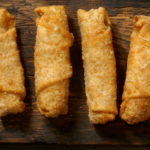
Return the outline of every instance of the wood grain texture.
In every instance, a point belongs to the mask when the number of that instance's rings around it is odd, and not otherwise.
[[[115,120],[104,125],[92,125],[89,120],[88,115],[88,108],[86,102],[83,65],[81,57],[81,39],[76,12],[79,8],[87,10],[101,6],[105,7],[112,23],[112,27],[113,41],[117,63],[117,70],[118,100],[117,98],[118,108],[120,107],[127,62],[126,64],[130,41],[130,35],[133,29],[132,25],[134,15],[150,15],[150,1],[136,0],[83,0],[59,0],[57,1],[49,0],[0,0],[0,7],[6,8],[8,12],[15,16],[16,20],[16,25],[18,36],[18,46],[20,50],[21,59],[25,72],[27,95],[25,100],[26,108],[24,112],[16,115],[11,115],[1,118],[0,127],[0,143],[34,143],[41,142],[39,143],[73,144],[118,145],[134,146],[137,145],[143,146],[150,145],[150,120],[132,126],[123,121],[117,116]],[[74,33],[75,40],[73,45],[70,50],[71,54],[71,61],[73,68],[73,76],[70,81],[69,111],[67,115],[60,116],[57,118],[50,119],[41,115],[37,109],[34,84],[34,67],[33,63],[34,61],[33,57],[36,31],[35,21],[37,14],[33,12],[36,7],[40,6],[55,5],[64,5],[69,19],[70,32]]]
[[[109,146],[105,146],[89,145],[60,145],[50,144],[52,145],[48,144],[1,144],[1,150],[28,150],[26,149],[31,150],[49,150],[53,149],[58,150],[71,150],[69,149],[74,150],[128,150],[126,149],[135,150],[149,150],[149,147],[125,147],[117,146],[119,147],[113,146],[115,147]]]

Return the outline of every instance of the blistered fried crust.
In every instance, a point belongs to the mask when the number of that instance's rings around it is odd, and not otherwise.
[[[66,114],[68,110],[68,102],[69,88],[68,90],[69,84],[69,79],[72,75],[72,67],[70,61],[70,56],[69,49],[73,42],[73,35],[69,32],[67,15],[63,6],[51,6],[47,7],[39,7],[34,10],[40,15],[36,20],[37,29],[36,42],[34,57],[35,59],[34,63],[35,65],[35,83],[37,99],[37,103],[39,111],[43,114],[48,117],[56,117],[60,114]]]
[[[24,85],[24,71],[22,65],[20,61],[19,51],[17,47],[16,38],[17,36],[15,26],[15,20],[14,16],[10,15],[6,10],[1,8],[0,11],[0,117],[7,115],[9,113],[16,113],[21,112],[23,111],[25,106],[23,102],[23,100],[25,97],[26,93]]]
[[[89,107],[89,116],[91,123],[96,124],[101,123],[99,124],[104,124],[109,121],[114,120],[115,116],[118,112],[117,113],[116,96],[117,89],[116,80],[116,62],[114,54],[113,46],[112,41],[112,37],[110,25],[111,25],[109,18],[105,9],[101,7],[98,9],[91,9],[91,10],[87,12],[83,10],[78,10],[77,14],[78,18],[78,22],[80,27],[82,38],[82,57],[84,65],[84,72],[86,89],[87,103]]]
[[[144,99],[140,98],[142,99],[131,99],[123,101],[122,105],[121,103],[121,108],[120,112],[121,114],[121,118],[127,122],[129,124],[133,124],[144,121],[148,119],[150,115],[150,99],[148,98],[142,98]]]
[[[132,124],[147,120],[148,119],[150,115],[150,111],[147,109],[150,109],[150,17],[144,16],[135,16],[133,24],[134,28],[134,30],[132,34],[131,35],[131,41],[129,55],[128,54],[127,68],[126,77],[122,99],[124,101],[121,106],[120,113],[121,118],[127,122],[127,123]]]

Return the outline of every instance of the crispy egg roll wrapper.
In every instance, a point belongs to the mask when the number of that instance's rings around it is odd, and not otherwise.
[[[56,117],[60,114],[66,114],[68,110],[69,79],[72,75],[72,67],[70,61],[70,54],[69,50],[74,41],[73,35],[69,32],[68,21],[64,6],[50,6],[48,7],[39,7],[35,9],[35,12],[39,14],[39,16],[36,20],[37,29],[36,42],[34,57],[35,59],[35,82],[37,101],[37,105],[40,112],[47,117]]]
[[[20,59],[19,50],[18,51],[16,40],[17,36],[15,26],[15,18],[4,9],[0,7],[0,117],[4,116],[10,113],[14,113],[15,114],[24,110],[25,106],[23,99],[25,98],[26,92],[24,85],[24,70],[21,63]]]
[[[129,53],[127,63],[127,68],[126,77],[122,99],[123,101],[121,105],[120,112],[120,117],[124,120],[129,124],[134,124],[148,119],[150,115],[150,17],[144,16],[135,16],[133,23],[134,30],[132,34],[131,35],[131,41]]]
[[[116,71],[116,63],[112,41],[111,24],[108,16],[106,10],[102,7],[101,7],[97,9],[91,9],[91,10],[87,12],[83,10],[79,9],[77,13],[82,39],[82,57],[84,65],[84,69],[85,83],[86,89],[87,103],[89,107],[89,116],[91,123],[96,124],[101,123],[99,124],[104,124],[109,121],[114,120],[117,113],[118,113],[117,108],[116,100],[117,96]]]

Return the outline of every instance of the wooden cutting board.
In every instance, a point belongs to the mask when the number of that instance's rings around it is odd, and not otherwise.
[[[115,120],[104,125],[94,125],[90,124],[88,116],[88,108],[86,104],[83,64],[81,57],[81,39],[76,12],[79,8],[87,10],[101,6],[105,7],[112,23],[113,41],[117,63],[117,67],[118,97],[117,101],[119,110],[125,77],[126,68],[127,62],[126,64],[130,41],[130,35],[133,29],[132,25],[134,15],[150,15],[150,1],[138,0],[0,0],[0,7],[6,8],[16,19],[16,25],[18,36],[18,46],[21,52],[21,59],[25,72],[27,95],[25,100],[26,108],[24,112],[16,115],[11,115],[1,118],[0,125],[0,143],[33,143],[37,142],[63,144],[84,144],[107,145],[124,145],[129,146],[139,145],[141,146],[150,145],[150,120],[136,125],[129,125],[117,116]],[[67,115],[64,115],[57,118],[47,118],[40,114],[37,109],[34,85],[34,59],[33,57],[36,31],[35,20],[38,15],[34,11],[35,8],[40,6],[55,5],[64,5],[69,19],[69,23],[70,31],[74,34],[75,40],[73,45],[70,50],[71,54],[71,60],[73,67],[73,76],[70,81],[69,111]]]

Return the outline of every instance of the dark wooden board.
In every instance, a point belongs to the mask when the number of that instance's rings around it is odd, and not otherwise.
[[[117,101],[119,110],[125,77],[126,64],[130,41],[130,35],[133,29],[132,24],[134,15],[150,15],[150,1],[148,0],[99,0],[30,0],[0,0],[0,7],[6,8],[16,19],[16,25],[18,36],[18,46],[21,52],[21,59],[25,72],[27,95],[25,100],[26,108],[24,112],[19,114],[6,116],[0,119],[0,143],[35,143],[39,142],[43,143],[70,144],[117,145],[133,146],[137,145],[141,146],[150,145],[150,120],[132,126],[123,121],[117,116],[115,120],[104,125],[93,125],[89,122],[88,113],[88,108],[86,104],[85,88],[84,83],[84,74],[81,56],[81,38],[76,13],[79,8],[87,10],[101,6],[105,7],[110,17],[112,23],[113,41],[117,63],[118,100]],[[38,15],[34,13],[34,9],[39,6],[55,5],[64,5],[66,9],[69,20],[70,31],[74,34],[75,40],[73,45],[70,50],[71,54],[71,60],[73,67],[73,76],[70,81],[69,111],[67,115],[60,116],[57,118],[47,118],[40,114],[37,109],[34,85],[34,64],[33,66],[34,59],[33,57],[36,31],[35,20]]]

